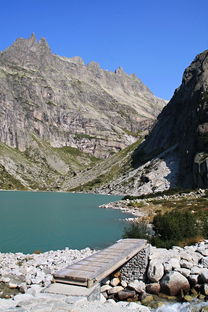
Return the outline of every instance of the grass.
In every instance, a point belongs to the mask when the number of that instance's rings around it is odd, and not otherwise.
[[[141,143],[142,139],[141,139],[136,142],[115,154],[110,157],[107,159],[99,163],[92,169],[93,171],[89,172],[89,175],[92,174],[92,179],[81,185],[79,185],[69,190],[72,191],[91,191],[96,188],[100,187],[107,184],[116,179],[124,173],[130,167],[131,155],[132,151]]]
[[[98,139],[98,138],[99,137],[92,136],[87,134],[81,133],[77,133],[76,135],[75,133],[75,138],[80,139],[87,139],[91,140],[94,139]],[[100,139],[101,139],[103,138],[99,138]]]

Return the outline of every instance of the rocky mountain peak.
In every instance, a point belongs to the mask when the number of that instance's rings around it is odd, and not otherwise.
[[[5,62],[18,65],[18,66],[29,67],[27,68],[37,67],[41,68],[44,64],[44,63],[49,61],[51,55],[51,51],[47,42],[46,39],[42,38],[38,41],[33,33],[30,38],[27,39],[23,38],[19,38],[7,49],[1,53],[1,60],[0,58],[1,63],[5,63]]]
[[[24,171],[24,185],[28,185],[27,177],[39,181],[36,171],[47,183],[43,171],[48,172],[53,185],[60,174],[65,175],[69,174],[69,179],[79,171],[83,169],[83,161],[86,166],[100,159],[105,159],[129,146],[140,139],[141,133],[149,131],[155,121],[156,117],[167,102],[154,96],[146,86],[137,78],[133,75],[129,75],[119,68],[116,72],[105,71],[95,62],[90,62],[87,66],[79,56],[70,58],[59,56],[52,53],[45,39],[37,40],[34,34],[28,39],[18,38],[8,49],[0,53],[0,169],[4,168],[6,179],[10,175],[22,181]],[[31,158],[34,162],[36,169],[31,171]],[[22,152],[19,156],[18,151]],[[19,168],[23,166],[24,170]]]

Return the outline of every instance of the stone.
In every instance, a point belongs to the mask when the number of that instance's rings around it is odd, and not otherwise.
[[[125,288],[128,286],[126,285],[128,285],[126,281],[121,281],[121,286]]]
[[[163,264],[164,268],[164,270],[166,273],[171,271],[172,270],[180,268],[180,263],[179,259],[175,258],[170,259],[168,262],[164,262]]]
[[[119,285],[120,283],[120,279],[116,277],[114,278],[110,281],[110,285],[114,287]]]
[[[133,290],[132,290],[124,289],[126,290],[119,291],[117,295],[118,295],[119,300],[124,301],[122,300],[126,300],[130,298],[134,298],[136,294],[137,293]]]
[[[145,291],[145,287],[146,287],[144,282],[136,280],[134,281],[129,283],[128,286],[129,288],[134,290],[138,293],[143,293]]]
[[[152,294],[158,294],[160,292],[160,288],[161,288],[159,283],[154,283],[150,284],[147,284],[146,287],[146,292]]]
[[[189,269],[184,268],[180,268],[176,270],[183,275],[187,278],[188,278],[191,272]]]
[[[193,260],[191,255],[189,254],[191,253],[188,253],[183,250],[180,254],[181,259],[180,263],[184,261],[191,262],[193,261],[191,260]]]
[[[117,286],[113,287],[107,291],[108,295],[115,294],[123,290],[124,288],[121,286]]]
[[[186,260],[181,260],[180,262],[180,266],[183,268],[190,269],[193,267],[193,263]]]
[[[203,290],[205,295],[208,296],[208,284],[204,284],[203,286]]]
[[[199,279],[203,282],[201,283],[208,283],[208,269],[204,268],[206,269],[202,269],[201,271],[201,275],[200,273]]]
[[[109,300],[106,300],[105,304],[111,304],[115,305],[116,304],[115,300],[111,299],[107,299]]]
[[[208,268],[208,257],[202,257],[200,261],[200,263],[203,267],[204,268]]]
[[[126,307],[127,310],[126,311],[130,310],[131,312],[131,310],[137,312],[150,312],[149,308],[142,305],[134,302],[131,302],[127,304]]]
[[[202,269],[201,268],[197,266],[193,266],[191,269],[191,274],[195,275],[199,275],[200,274]]]
[[[199,247],[198,249],[197,247],[197,252],[201,253],[203,256],[208,257],[208,248],[203,247]]]
[[[10,282],[9,281],[8,285],[10,289],[14,289],[18,287],[18,285],[14,283]]]
[[[190,283],[190,285],[195,286],[198,282],[199,275],[193,274],[192,274],[188,276],[188,279]]]
[[[104,295],[102,293],[100,296],[100,302],[103,303],[107,300],[106,299]]]
[[[155,282],[157,282],[163,277],[164,273],[164,267],[162,263],[160,261],[156,260],[151,260],[149,264],[147,275],[150,281]]]
[[[113,287],[109,285],[104,285],[102,286],[101,287],[101,293],[105,292],[111,289]]]
[[[102,292],[101,295],[104,296],[105,299],[108,299],[108,295],[106,290],[105,292]]]
[[[161,287],[161,291],[169,295],[174,296],[178,295],[181,291],[182,289],[184,293],[188,292],[190,288],[190,285],[186,277],[185,277],[181,274],[178,272],[173,271],[173,272],[168,273],[164,276],[160,282]]]

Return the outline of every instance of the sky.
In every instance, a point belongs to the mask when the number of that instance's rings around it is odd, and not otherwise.
[[[175,89],[180,85],[183,72],[192,61],[196,55],[208,49],[208,0],[76,0],[1,0],[0,20],[0,51],[4,50],[9,46],[19,37],[28,38],[33,32],[38,39],[45,37],[53,53],[66,57],[81,56],[86,64],[92,61],[98,62],[103,69],[113,71],[120,66],[129,74],[133,73],[143,81],[155,95],[168,100],[172,97]]]

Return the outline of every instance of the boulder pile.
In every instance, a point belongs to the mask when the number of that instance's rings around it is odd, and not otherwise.
[[[123,281],[118,272],[115,274],[118,276],[111,279],[104,280],[101,289],[103,296],[107,299],[135,301],[139,300],[144,304],[148,301],[154,300],[152,296],[157,295],[164,298],[164,297],[173,299],[177,297],[184,301],[190,301],[196,298],[203,299],[207,298],[208,294],[208,241],[204,241],[193,246],[187,246],[183,248],[176,246],[169,250],[150,246],[150,251],[146,273],[146,279],[142,281],[135,278],[135,280],[129,282]]]

